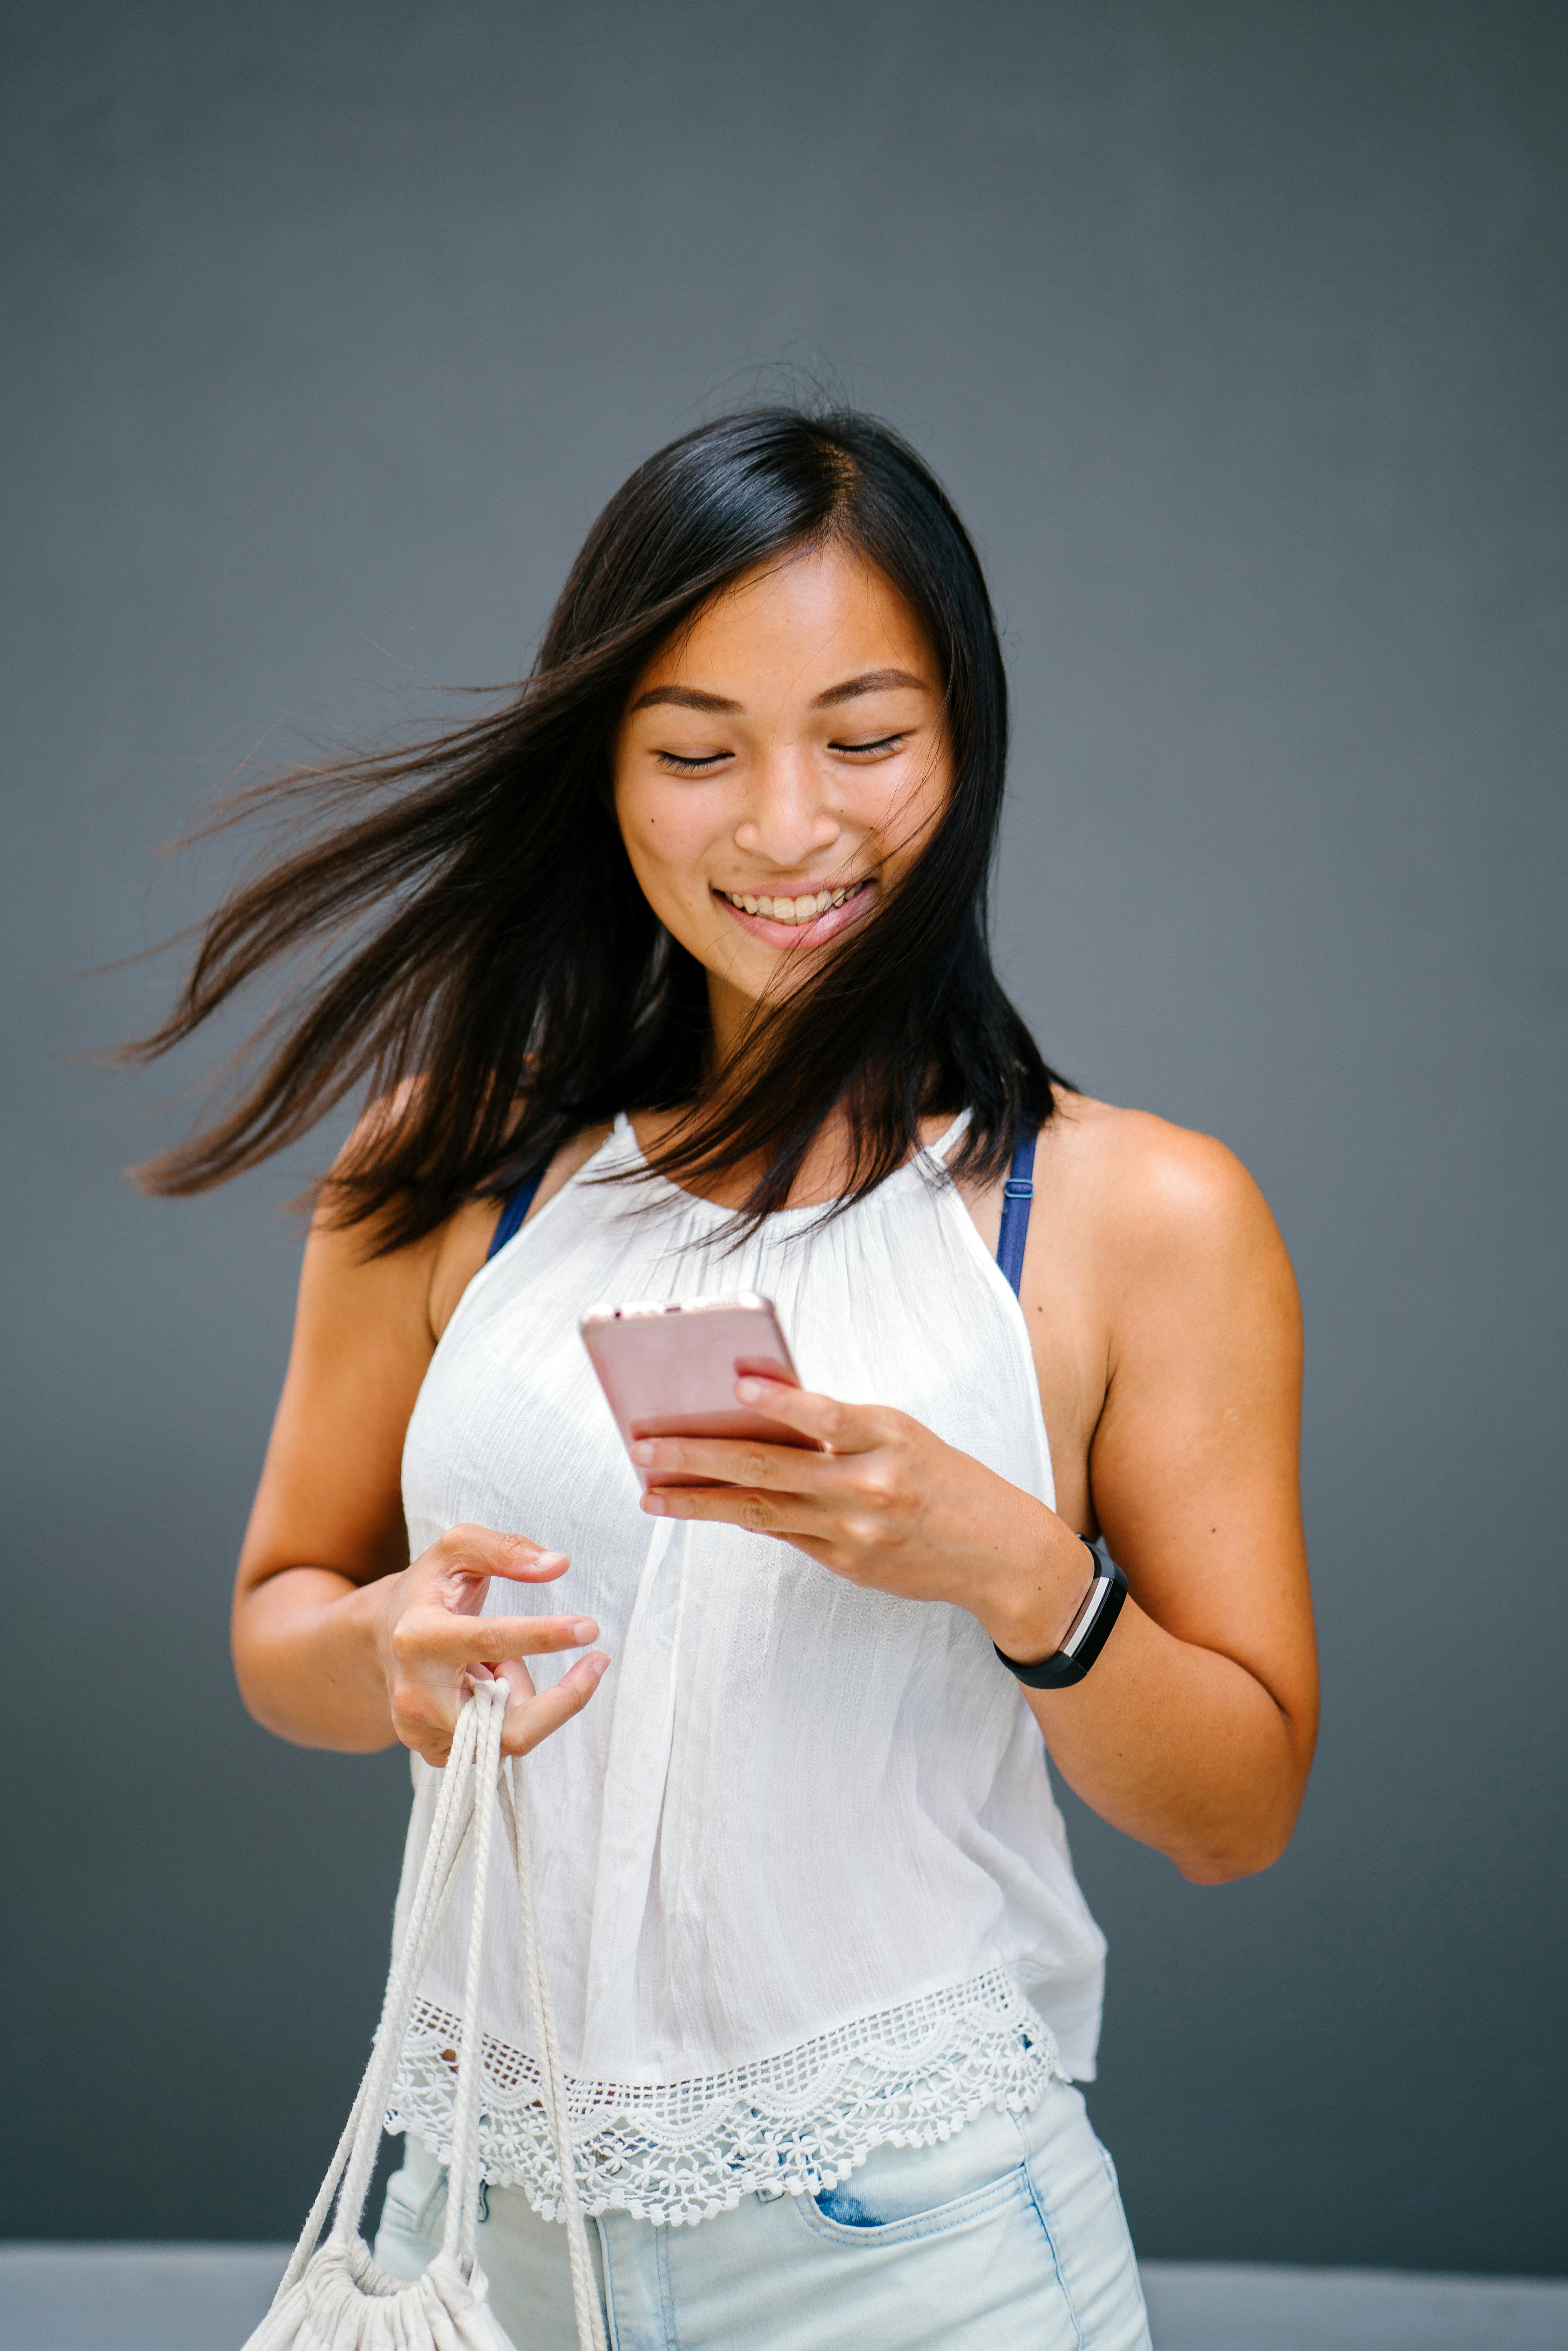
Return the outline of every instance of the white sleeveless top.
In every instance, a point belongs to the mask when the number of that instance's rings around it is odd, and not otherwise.
[[[1105,1947],[1075,1882],[1037,1724],[979,1625],[965,1609],[856,1588],[781,1541],[730,1526],[651,1520],[578,1332],[586,1309],[636,1300],[758,1292],[772,1299],[807,1388],[899,1408],[1049,1504],[1055,1489],[1022,1311],[940,1163],[967,1122],[825,1227],[816,1207],[780,1211],[737,1249],[729,1213],[650,1174],[625,1118],[604,1145],[471,1280],[436,1350],[407,1430],[402,1479],[412,1557],[460,1521],[527,1535],[572,1560],[559,1583],[491,1585],[486,1613],[590,1614],[612,1663],[589,1707],[528,1759],[538,1898],[587,2208],[693,2223],[758,2189],[819,2192],[883,2141],[930,2143],[989,2105],[1032,2106],[1051,2073],[1092,2075]],[[559,2182],[538,2090],[517,1918],[492,1903],[486,1959],[486,2174],[552,2212]],[[428,1968],[389,2124],[447,2156],[466,1928],[461,1889]],[[428,1833],[438,1774],[413,1758],[415,1796],[399,1903],[398,1931]],[[570,1660],[532,1661],[541,1687]]]

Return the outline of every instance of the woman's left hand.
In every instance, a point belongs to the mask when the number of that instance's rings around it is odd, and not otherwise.
[[[632,1461],[658,1478],[688,1477],[726,1481],[714,1486],[657,1488],[643,1495],[642,1508],[651,1515],[730,1523],[786,1541],[849,1582],[908,1599],[947,1602],[967,1608],[1009,1656],[1047,1656],[1060,1642],[1082,1599],[1089,1577],[1079,1537],[1046,1505],[942,1440],[913,1417],[884,1406],[847,1405],[773,1380],[747,1377],[736,1383],[737,1401],[819,1441],[821,1451],[754,1440],[660,1437],[633,1443]]]

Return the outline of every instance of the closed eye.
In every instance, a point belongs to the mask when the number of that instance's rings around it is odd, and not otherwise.
[[[709,755],[693,756],[681,755],[662,749],[656,755],[660,761],[674,772],[689,774],[703,772],[731,756],[727,751],[718,751]]]
[[[828,748],[837,754],[853,758],[869,758],[894,751],[906,739],[906,730],[899,730],[879,738],[860,742],[830,742]],[[661,763],[672,772],[692,775],[705,772],[733,756],[726,749],[705,755],[684,755],[663,749],[655,754]]]
[[[868,757],[894,749],[906,738],[904,730],[871,741],[853,743],[832,742],[828,746],[831,750],[852,757]]]

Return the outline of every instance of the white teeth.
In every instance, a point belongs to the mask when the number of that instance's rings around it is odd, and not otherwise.
[[[831,909],[841,906],[861,886],[857,884],[796,896],[754,896],[748,893],[727,892],[722,893],[731,904],[751,914],[795,925],[813,921]]]

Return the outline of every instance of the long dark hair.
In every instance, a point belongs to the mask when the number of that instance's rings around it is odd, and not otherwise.
[[[973,544],[928,467],[894,430],[860,413],[768,407],[701,426],[647,460],[604,508],[572,569],[528,681],[504,708],[413,747],[346,758],[251,788],[219,810],[219,828],[267,813],[306,824],[271,864],[231,889],[206,927],[169,1020],[126,1050],[149,1061],[175,1048],[258,973],[304,956],[306,970],[255,1038],[239,1097],[135,1175],[151,1192],[192,1195],[267,1159],[357,1091],[398,1106],[363,1124],[321,1190],[329,1213],[386,1250],[423,1237],[474,1195],[499,1196],[546,1163],[570,1134],[628,1109],[685,1110],[656,1155],[662,1174],[696,1188],[732,1170],[751,1175],[742,1228],[785,1204],[811,1139],[836,1106],[847,1112],[852,1141],[845,1206],[885,1178],[918,1144],[920,1117],[972,1107],[956,1172],[999,1169],[1021,1128],[1051,1115],[1053,1078],[994,973],[987,939],[987,890],[1002,799],[1007,738],[1006,678],[991,607]],[[834,539],[855,549],[897,585],[925,630],[944,680],[953,781],[949,802],[912,868],[794,992],[758,1008],[728,1069],[710,1068],[705,971],[660,925],[636,883],[612,812],[612,746],[632,685],[656,651],[714,595],[760,562]]]

